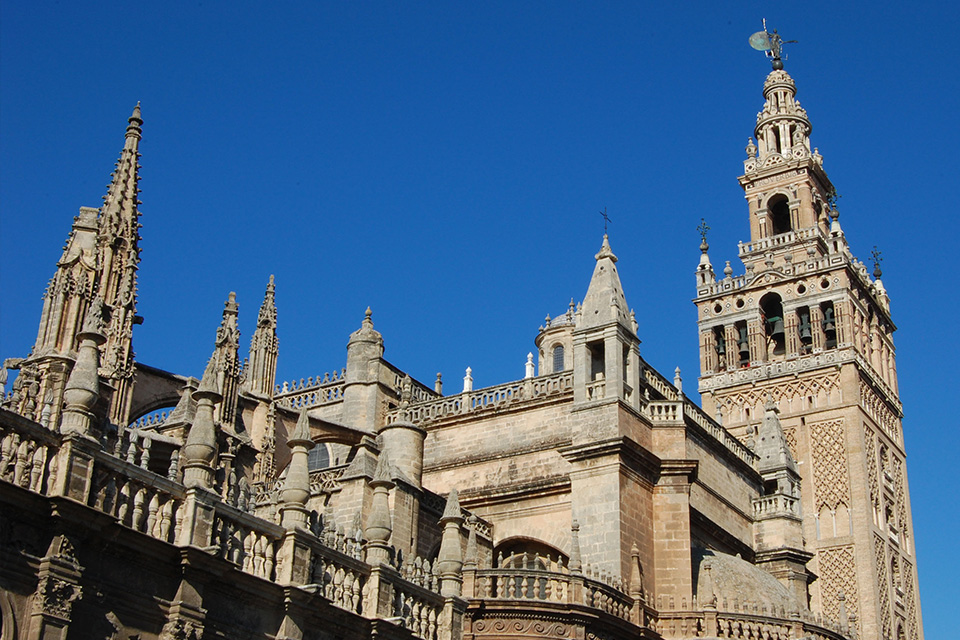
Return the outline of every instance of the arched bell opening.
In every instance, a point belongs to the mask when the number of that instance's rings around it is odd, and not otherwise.
[[[772,292],[762,297],[759,304],[763,316],[765,333],[767,340],[767,358],[774,356],[783,356],[785,352],[785,337],[782,301],[780,295]]]
[[[834,305],[832,301],[821,303],[822,326],[824,335],[824,348],[828,349],[837,347],[837,330]]]
[[[810,308],[805,306],[798,309],[796,313],[797,317],[797,328],[800,345],[799,350],[800,354],[807,354],[812,352],[813,340],[813,329],[811,321]]]
[[[725,329],[723,325],[713,328],[714,343],[717,357],[716,360],[717,363],[716,368],[717,373],[726,369],[727,357],[727,348],[725,332]]]
[[[773,196],[767,205],[767,208],[771,219],[772,235],[776,235],[788,232],[792,230],[791,215],[789,204],[786,196],[783,195]]]

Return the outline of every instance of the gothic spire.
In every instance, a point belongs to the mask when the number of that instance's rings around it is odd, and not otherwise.
[[[239,353],[238,354],[240,333],[237,325],[238,313],[238,306],[235,292],[230,292],[225,303],[221,323],[217,330],[214,356],[216,360],[217,377],[223,400],[220,405],[220,410],[219,420],[225,424],[234,426],[240,372]]]
[[[272,396],[275,379],[278,352],[277,323],[277,312],[275,304],[275,293],[274,276],[270,275],[264,298],[258,314],[257,326],[251,339],[249,362],[245,374],[244,388],[257,395]]]
[[[790,450],[778,416],[779,412],[772,398],[768,397],[765,407],[764,417],[758,431],[756,448],[756,452],[759,457],[758,467],[761,473],[772,470],[781,469],[788,469],[798,475],[798,469]]]
[[[581,313],[582,323],[579,328],[590,328],[618,322],[632,332],[632,324],[630,320],[630,312],[624,296],[621,283],[615,265],[617,258],[610,246],[608,236],[604,233],[601,249],[595,256],[596,264],[583,304]]]
[[[74,222],[55,273],[46,290],[35,346],[24,365],[36,374],[42,396],[53,395],[55,407],[59,407],[70,364],[78,349],[80,324],[92,299],[99,297],[103,302],[108,323],[103,332],[107,342],[102,346],[101,371],[112,380],[113,390],[109,419],[116,424],[127,424],[129,397],[129,382],[133,373],[132,326],[140,321],[136,314],[136,273],[139,257],[138,166],[137,162],[142,120],[138,104],[129,120],[123,148],[102,206],[99,210],[82,206]]]

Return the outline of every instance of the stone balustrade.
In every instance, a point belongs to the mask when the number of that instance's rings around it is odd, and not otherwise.
[[[698,407],[685,399],[681,401],[655,401],[648,403],[644,410],[648,418],[654,425],[696,425],[732,454],[752,468],[756,467],[757,457],[754,453],[731,434],[721,425],[712,420]]]
[[[169,479],[150,472],[134,462],[97,451],[93,457],[93,472],[87,505],[112,517],[120,524],[162,541],[172,543],[179,539],[185,516],[184,510],[185,490],[183,486]]]
[[[736,456],[752,467],[756,467],[758,456],[742,443],[721,425],[704,413],[700,407],[689,401],[683,401],[683,411],[684,415],[702,428]]]
[[[463,416],[469,414],[508,409],[517,405],[551,400],[568,393],[572,393],[573,379],[572,370],[557,373],[467,392],[452,396],[447,396],[412,404],[402,409],[396,409],[388,413],[386,419],[387,424],[391,424],[401,419],[407,420],[421,426],[441,421],[446,418]]]
[[[667,400],[676,401],[681,398],[676,388],[659,373],[654,369],[650,367],[644,367],[642,374],[644,382],[663,398]]]
[[[579,572],[572,572],[561,563],[538,557],[536,561],[524,562],[529,568],[464,569],[465,585],[472,585],[472,592],[463,594],[468,598],[472,597],[490,601],[529,601],[541,603],[577,604],[601,611],[627,622],[652,618],[651,611],[643,611],[642,617],[636,609],[646,609],[643,602],[626,594],[618,588],[602,581],[588,577]]]
[[[799,498],[782,494],[773,494],[775,495],[763,496],[753,500],[753,508],[755,517],[760,518],[776,515],[789,514],[800,516],[800,507]]]
[[[236,565],[245,572],[269,580],[273,580],[279,540],[283,537],[284,528],[251,515],[218,500],[215,504],[210,546],[208,550],[218,557]]]
[[[281,394],[276,396],[277,403],[292,409],[332,404],[342,402],[344,386],[343,380],[324,385]]]
[[[0,426],[0,479],[37,493],[48,494],[56,481],[58,439],[57,435],[26,419],[18,419],[3,422]]]
[[[818,238],[825,239],[823,232],[817,227],[810,227],[810,228],[794,230],[768,237],[763,238],[750,242],[739,242],[739,257],[743,258],[753,253],[763,252],[804,240]]]
[[[782,611],[768,611],[758,606],[754,610],[722,611],[709,608],[697,611],[660,611],[657,630],[665,640],[696,637],[723,638],[733,640],[752,640],[761,638],[765,640],[843,640],[849,637],[848,632],[831,623],[809,614],[789,613]]]
[[[282,383],[275,386],[274,393],[275,397],[321,387],[329,384],[342,383],[345,375],[345,369],[341,369],[326,373],[322,376],[303,378]]]

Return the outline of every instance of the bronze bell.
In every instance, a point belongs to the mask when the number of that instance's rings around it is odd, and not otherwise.
[[[770,336],[776,339],[782,339],[784,335],[784,325],[782,317],[778,316],[773,316],[767,319],[768,326],[770,329]]]
[[[717,343],[716,350],[717,354],[721,356],[725,355],[726,350],[725,345],[725,337],[720,333],[717,337]]]
[[[800,316],[799,333],[800,340],[805,344],[810,344],[812,340],[811,326],[810,317],[808,312],[801,312]]]
[[[833,307],[829,306],[824,310],[823,325],[824,332],[830,334],[834,333],[836,331],[834,311]]]
[[[741,327],[739,330],[738,349],[741,361],[749,362],[750,357],[749,348],[749,344],[746,327]]]

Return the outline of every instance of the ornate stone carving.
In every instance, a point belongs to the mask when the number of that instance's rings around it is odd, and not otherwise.
[[[839,505],[850,506],[848,470],[842,418],[809,424],[812,447],[812,461],[816,511],[825,506],[832,509],[837,509]]]
[[[874,540],[876,567],[878,579],[877,583],[878,587],[880,606],[880,618],[879,622],[881,629],[881,637],[890,637],[891,629],[890,610],[889,587],[889,582],[884,539],[875,533]]]
[[[66,620],[70,619],[70,614],[73,602],[77,600],[82,594],[82,588],[78,585],[55,576],[48,575],[40,581],[33,602],[33,609],[35,613],[50,615]]]
[[[159,638],[161,640],[198,640],[202,637],[203,629],[199,623],[181,618],[177,618],[166,623],[161,632]]]
[[[859,600],[857,587],[856,568],[853,545],[819,550],[819,565],[821,604],[823,614],[838,622],[840,618],[840,593],[844,595],[848,615],[855,614],[859,624]]]

